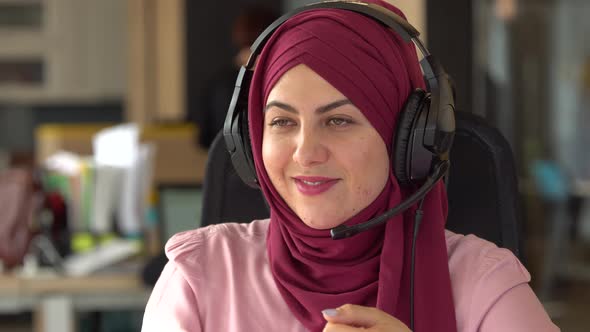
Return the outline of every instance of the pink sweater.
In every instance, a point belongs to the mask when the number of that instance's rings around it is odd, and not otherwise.
[[[306,330],[292,314],[276,288],[268,263],[265,242],[269,220],[263,220],[245,224],[220,224],[175,235],[166,245],[166,251],[169,261],[162,273],[150,297],[144,316],[142,331],[243,331],[247,332],[264,331],[298,332]],[[462,332],[531,331],[538,332],[560,331],[551,321],[528,284],[530,275],[517,259],[509,250],[498,248],[493,244],[472,235],[465,236],[446,231],[446,238],[458,331]]]

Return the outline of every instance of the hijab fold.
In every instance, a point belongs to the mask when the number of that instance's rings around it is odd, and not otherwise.
[[[283,74],[296,65],[305,64],[351,100],[363,113],[384,140],[389,153],[393,153],[392,141],[400,111],[413,88],[425,88],[413,43],[404,43],[401,38],[372,19],[360,14],[338,9],[319,9],[301,13],[289,19],[275,31],[260,54],[250,88],[249,105],[249,122],[254,161],[261,188],[270,206],[271,218],[267,239],[267,251],[273,276],[280,293],[297,319],[311,331],[321,331],[326,323],[320,311],[350,303],[376,307],[410,325],[410,259],[414,208],[389,220],[386,224],[343,240],[331,240],[329,230],[318,230],[308,227],[288,206],[273,186],[264,168],[261,151],[264,117],[263,110],[270,91]],[[446,194],[441,183],[426,196],[423,206],[424,216],[416,246],[415,291],[415,331],[457,331],[448,265],[444,228],[447,212]],[[367,207],[344,223],[348,225],[358,224],[383,213],[400,203],[413,190],[401,188],[391,171],[389,179],[380,195]],[[394,12],[403,17],[401,11],[389,4],[378,0],[369,0]]]

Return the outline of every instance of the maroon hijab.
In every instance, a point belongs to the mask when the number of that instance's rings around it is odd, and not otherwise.
[[[263,110],[270,90],[284,73],[298,64],[305,64],[345,95],[359,108],[380,134],[390,152],[399,112],[411,91],[424,85],[414,46],[408,43],[370,18],[348,11],[323,9],[301,13],[286,21],[271,37],[259,57],[250,90],[249,103],[249,121],[254,160],[262,190],[271,208],[271,220],[267,237],[267,249],[272,273],[280,293],[298,320],[311,331],[321,331],[325,323],[320,311],[349,303],[377,307],[410,325],[410,256],[414,207],[404,214],[394,217],[384,225],[347,239],[335,241],[330,238],[329,230],[317,230],[306,226],[288,206],[273,186],[264,167],[261,153],[264,117]],[[415,288],[415,331],[456,331],[455,314],[448,265],[444,228],[447,212],[446,192],[440,183],[427,196],[423,204],[424,216],[416,247]],[[411,192],[400,188],[392,172],[383,192],[367,207],[344,223],[351,225],[363,222],[399,204]],[[366,1],[381,5],[403,16],[397,8],[378,0]]]

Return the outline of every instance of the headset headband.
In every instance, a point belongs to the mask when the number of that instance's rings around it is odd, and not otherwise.
[[[378,21],[387,27],[392,29],[406,42],[413,42],[424,58],[420,62],[423,71],[424,79],[431,96],[431,107],[437,117],[437,129],[447,132],[454,132],[455,124],[444,120],[449,117],[440,116],[440,111],[454,111],[454,98],[452,88],[447,84],[439,84],[442,78],[448,81],[448,76],[437,60],[430,53],[419,38],[420,32],[407,21],[395,13],[379,5],[357,1],[345,1],[336,0],[309,4],[296,9],[280,17],[262,32],[251,47],[251,54],[245,66],[246,70],[253,70],[258,56],[266,42],[278,27],[290,18],[302,12],[317,9],[342,9],[356,12],[365,15]],[[435,146],[435,137],[424,137],[424,143],[428,146]],[[430,151],[436,154],[441,151]]]

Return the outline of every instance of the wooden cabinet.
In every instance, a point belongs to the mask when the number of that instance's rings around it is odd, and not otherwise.
[[[0,103],[45,104],[49,103],[88,102],[107,100],[119,100],[124,97],[127,86],[126,80],[127,28],[127,2],[119,0],[0,0]]]

